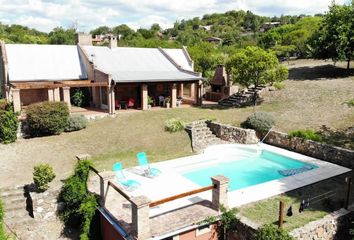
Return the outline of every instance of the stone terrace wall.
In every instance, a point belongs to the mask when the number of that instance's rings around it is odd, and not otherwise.
[[[343,209],[337,211],[330,214],[319,220],[311,222],[300,228],[295,229],[289,233],[296,239],[307,239],[320,240],[347,239],[346,236],[344,238],[336,236],[341,225],[345,222],[348,215],[350,211]]]
[[[215,122],[207,121],[207,124],[210,129],[216,136],[225,141],[231,142],[234,143],[249,144],[253,144],[258,143],[259,139],[257,138],[256,133],[254,130],[250,129],[245,129],[232,126]]]
[[[271,131],[267,137],[264,141],[265,143],[290,150],[296,152],[312,157],[336,164],[353,169],[354,169],[354,151],[342,148],[327,144],[317,142],[296,137],[291,137],[287,134],[275,131]]]

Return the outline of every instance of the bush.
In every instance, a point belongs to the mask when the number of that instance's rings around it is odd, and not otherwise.
[[[30,105],[26,111],[27,115],[27,119],[29,131],[29,134],[33,136],[57,135],[63,132],[67,124],[69,115],[69,110],[67,104],[62,102],[41,102],[43,103],[38,103]]]
[[[67,124],[65,128],[65,132],[69,132],[76,131],[86,128],[87,126],[88,121],[87,120],[83,115],[73,115],[68,118],[68,120]]]
[[[280,90],[284,88],[285,88],[285,83],[283,82],[274,82],[272,85],[275,89]]]
[[[39,164],[35,166],[34,165],[33,179],[35,184],[38,189],[38,190],[43,191],[47,190],[49,187],[49,185],[48,185],[55,177],[56,176],[54,172],[52,167],[48,164]]]
[[[0,198],[0,240],[6,240],[7,238],[6,234],[5,233],[4,225],[3,221],[5,213],[4,212],[4,208],[3,203]]]
[[[315,141],[320,142],[322,141],[322,137],[317,133],[314,130],[310,129],[307,129],[303,130],[298,130],[289,132],[289,136],[292,137],[297,137],[302,138],[307,140],[311,140]]]
[[[83,161],[79,161],[75,168],[74,174],[66,180],[63,186],[59,196],[60,201],[64,202],[65,206],[62,212],[59,213],[60,218],[64,221],[65,224],[74,227],[81,227],[81,232],[80,239],[90,239],[93,237],[91,232],[92,222],[95,212],[96,208],[98,205],[97,200],[93,195],[88,192],[86,183],[88,178],[89,172],[89,168],[92,163],[88,159]]]
[[[293,236],[292,238],[285,230],[281,229],[278,228],[273,225],[264,225],[263,227],[258,230],[254,239],[255,240],[293,240]]]
[[[17,114],[13,111],[12,107],[8,108],[8,107],[3,108],[8,110],[4,110],[0,109],[0,142],[7,144],[10,143],[15,142],[17,138],[17,131],[19,123]]]
[[[74,93],[71,98],[71,101],[74,106],[76,106],[81,107],[84,101],[85,97],[85,96],[82,90],[80,89],[76,89]]]
[[[273,117],[269,114],[265,112],[255,112],[248,117],[245,122],[241,123],[241,126],[244,128],[248,128],[256,130],[256,131],[261,133],[265,133],[271,129],[275,124],[275,121]]]
[[[169,119],[165,122],[165,130],[172,133],[172,132],[176,132],[181,131],[185,128],[185,124],[182,120],[173,118]]]
[[[0,99],[0,110],[8,110],[8,109],[10,105],[6,99]]]

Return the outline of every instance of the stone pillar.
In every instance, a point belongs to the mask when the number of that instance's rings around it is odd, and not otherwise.
[[[211,178],[212,182],[212,183],[215,187],[212,191],[212,204],[215,209],[220,210],[220,207],[223,206],[226,208],[228,208],[228,196],[229,178],[226,177],[222,175],[218,175]]]
[[[179,87],[178,91],[179,97],[182,97],[183,99],[184,93],[184,88],[183,83],[181,83],[177,86]]]
[[[192,82],[190,89],[190,97],[193,98],[195,97],[195,88],[196,86],[195,85],[197,84],[193,83]]]
[[[14,108],[15,113],[16,112],[20,112],[21,110],[21,106],[20,93],[20,89],[11,89],[12,96],[12,100]]]
[[[59,88],[55,88],[54,90],[53,88],[53,97],[55,102],[60,102],[60,89]]]
[[[139,240],[151,239],[150,223],[149,212],[150,208],[149,207],[149,203],[151,202],[147,197],[143,196],[136,196],[138,197],[134,197],[131,199],[132,205],[132,231],[134,239]]]
[[[54,101],[54,89],[48,89],[48,101]]]
[[[177,84],[175,83],[172,84],[171,100],[171,108],[176,108],[177,96]]]
[[[141,109],[143,110],[147,110],[148,108],[148,88],[147,84],[142,84],[141,87]]]
[[[203,89],[202,81],[199,81],[197,85],[196,83],[196,104],[200,106],[202,105],[202,101]]]
[[[115,113],[115,98],[114,85],[111,85],[111,86],[107,88],[108,93],[107,95],[108,99],[107,103],[108,101],[108,110],[110,115],[116,114]]]
[[[70,87],[65,87],[61,88],[63,89],[63,101],[68,105],[69,111],[71,108],[70,93]]]
[[[101,104],[100,101],[100,87],[92,87],[92,96],[93,102],[95,107],[99,108]]]

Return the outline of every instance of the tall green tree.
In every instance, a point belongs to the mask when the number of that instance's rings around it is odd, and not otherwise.
[[[49,42],[50,44],[67,45],[71,45],[75,44],[75,30],[73,29],[65,29],[61,27],[56,27],[58,28],[54,28],[49,34]]]
[[[253,85],[255,87],[254,96],[254,105],[256,105],[258,97],[257,88],[261,85],[269,83],[278,82],[285,80],[288,76],[288,71],[286,67],[279,63],[278,59],[272,52],[268,52],[258,47],[248,47],[241,50],[232,55],[226,64],[227,70],[230,75],[231,79],[234,83],[238,83],[244,86],[249,87]]]
[[[314,51],[314,57],[322,59],[332,58],[335,61],[347,61],[347,69],[351,68],[350,67],[350,62],[354,57],[354,1],[348,5],[338,5],[333,2],[328,11],[324,16],[323,21],[319,29],[315,35],[314,33],[312,44]]]

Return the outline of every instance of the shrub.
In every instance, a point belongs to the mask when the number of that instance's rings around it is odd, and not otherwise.
[[[285,88],[285,83],[283,82],[274,82],[272,85],[275,89],[280,90],[284,88]]]
[[[96,208],[98,205],[96,198],[88,192],[86,185],[89,173],[89,168],[92,163],[88,159],[83,161],[79,161],[75,168],[74,174],[65,181],[59,196],[60,201],[63,201],[65,204],[64,210],[59,213],[60,218],[63,220],[66,225],[73,227],[81,227],[81,232],[80,239],[88,239],[92,238],[91,233],[92,222],[95,212]]]
[[[10,143],[15,142],[17,138],[17,133],[18,125],[19,123],[17,114],[13,111],[12,107],[11,107],[6,110],[1,110],[0,108],[0,142],[7,144]]]
[[[0,240],[6,240],[7,238],[6,234],[5,233],[4,225],[3,221],[5,213],[4,212],[4,208],[3,203],[0,198]]]
[[[285,230],[281,229],[269,224],[270,225],[265,225],[257,231],[256,235],[254,239],[255,240],[293,240],[293,236],[292,238]]]
[[[34,165],[33,179],[35,184],[38,189],[38,190],[43,191],[47,190],[49,187],[49,185],[48,185],[55,177],[56,176],[54,172],[52,167],[48,164],[39,164],[35,166]]]
[[[65,128],[65,132],[69,132],[76,131],[86,128],[87,126],[88,121],[87,120],[83,115],[73,115],[68,118],[68,120],[67,124]]]
[[[29,134],[33,136],[57,135],[63,132],[68,122],[69,112],[67,104],[62,102],[41,102],[43,103],[38,103],[30,105],[26,111],[27,115],[27,119],[29,131]]]
[[[289,132],[289,136],[292,137],[297,137],[302,138],[307,140],[311,140],[315,141],[320,142],[322,141],[322,137],[317,133],[314,130],[310,129],[307,129],[303,130],[298,130]]]
[[[185,128],[185,124],[182,120],[174,118],[170,118],[172,119],[168,119],[165,123],[165,130],[172,133],[172,132],[176,132],[181,131]]]
[[[265,112],[255,112],[248,117],[245,122],[241,123],[241,126],[245,128],[248,128],[256,130],[256,131],[261,133],[265,133],[271,129],[275,124],[275,120],[274,119],[271,115]]]
[[[0,99],[0,110],[8,110],[8,109],[10,105],[6,99]]]
[[[73,95],[72,93],[71,101],[73,105],[80,107],[82,106],[85,98],[84,92],[80,89],[76,89],[74,93]]]

